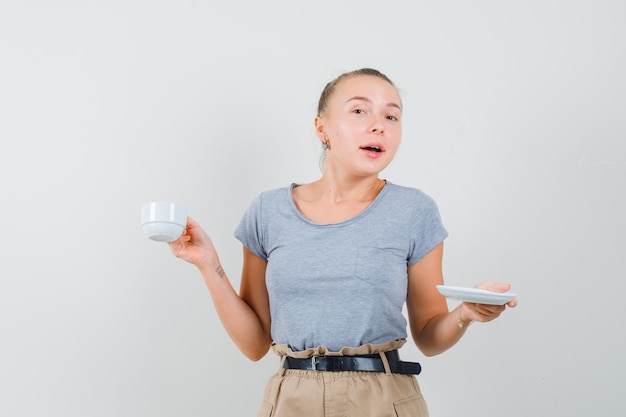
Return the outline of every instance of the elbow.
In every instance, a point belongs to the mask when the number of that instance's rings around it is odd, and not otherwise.
[[[250,360],[256,362],[262,359],[266,355],[269,350],[269,346],[250,346],[252,347],[240,349],[244,356]]]
[[[418,349],[427,357],[433,357],[441,353],[441,352],[434,350],[430,349],[420,348]]]
[[[426,343],[423,341],[421,341],[417,338],[413,338],[414,342],[416,346],[424,356],[429,357],[433,357],[438,355],[442,353],[443,351],[435,346],[434,347],[432,343]]]
[[[245,356],[250,360],[254,362],[257,362],[265,356],[265,353],[261,354],[253,353],[244,353]]]

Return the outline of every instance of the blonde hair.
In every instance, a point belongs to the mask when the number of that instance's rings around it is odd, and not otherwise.
[[[380,78],[387,82],[397,90],[396,86],[391,80],[391,79],[381,72],[375,69],[369,68],[362,68],[352,71],[343,73],[328,83],[326,85],[321,94],[319,101],[318,100],[317,116],[321,116],[326,110],[330,98],[336,89],[337,85],[344,80],[352,77],[365,75],[366,76],[372,76]]]

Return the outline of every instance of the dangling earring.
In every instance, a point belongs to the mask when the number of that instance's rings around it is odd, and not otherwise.
[[[327,140],[328,141],[323,142],[322,147],[324,151],[329,150],[331,149],[330,144],[331,143]]]

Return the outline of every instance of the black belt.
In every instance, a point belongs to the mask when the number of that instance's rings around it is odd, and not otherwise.
[[[324,371],[356,371],[385,372],[383,362],[379,354],[367,354],[369,355],[345,356],[315,356],[307,358],[300,358],[286,357],[283,368],[288,369]],[[418,375],[421,371],[421,367],[419,363],[405,362],[399,360],[399,355],[397,350],[384,352],[388,360],[390,371],[397,374],[407,374]]]

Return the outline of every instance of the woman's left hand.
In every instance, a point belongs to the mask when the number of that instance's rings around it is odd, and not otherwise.
[[[503,311],[508,307],[514,307],[518,304],[516,298],[503,305],[494,305],[465,302],[461,305],[460,319],[464,322],[476,321],[477,322],[488,322],[498,318]],[[481,289],[501,293],[509,291],[512,285],[492,282],[484,282],[474,287]]]

